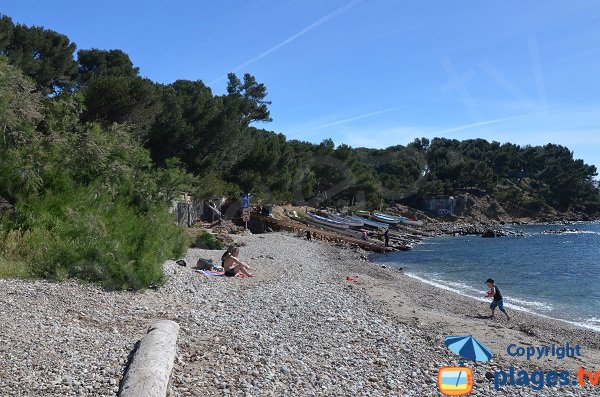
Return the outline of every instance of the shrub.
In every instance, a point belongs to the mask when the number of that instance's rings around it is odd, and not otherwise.
[[[214,250],[223,250],[224,246],[223,242],[215,237],[214,235],[208,232],[203,230],[197,237],[195,242],[195,246],[199,248]]]
[[[7,260],[4,258],[0,257],[0,277],[5,278],[30,278],[32,277],[30,269],[26,263],[17,261]]]
[[[0,277],[7,278],[29,278],[32,276],[30,267],[27,262],[23,261],[22,259],[28,233],[27,232],[23,233],[19,230],[9,230],[5,231],[0,229]]]
[[[98,282],[108,289],[137,289],[160,284],[163,280],[162,264],[166,259],[181,256],[186,247],[186,237],[183,230],[174,225],[170,215],[163,206],[153,206],[143,213],[128,205],[124,199],[112,200],[88,187],[79,187],[67,192],[58,193],[48,192],[38,199],[17,204],[17,215],[28,230],[25,239],[25,250],[21,257],[28,262],[32,274],[39,277],[61,280],[68,277],[76,277],[87,281]]]

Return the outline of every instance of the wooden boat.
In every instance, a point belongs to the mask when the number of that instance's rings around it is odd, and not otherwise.
[[[393,225],[397,224],[401,222],[403,218],[387,214],[377,212],[373,212],[373,219],[379,222],[387,223],[388,224]]]
[[[326,218],[311,212],[306,212],[306,216],[305,220],[306,220],[313,224],[326,226],[337,229],[348,229],[349,225],[345,223],[338,221]]]
[[[358,217],[346,216],[339,215],[335,214],[329,214],[329,218],[336,221],[348,224],[350,228],[351,227],[362,227],[364,224],[364,219]]]
[[[351,218],[358,221],[362,221],[365,227],[369,227],[377,229],[382,228],[388,228],[389,224],[372,220],[359,217],[360,216],[353,215]]]

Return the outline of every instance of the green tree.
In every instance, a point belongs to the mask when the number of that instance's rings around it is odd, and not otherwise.
[[[77,52],[79,66],[78,75],[78,83],[83,86],[94,78],[100,76],[108,76],[130,78],[139,77],[139,68],[133,66],[128,54],[120,50],[107,50],[92,49],[88,50],[81,50]]]
[[[89,122],[96,121],[107,127],[114,123],[126,124],[133,130],[135,135],[143,140],[147,139],[148,131],[158,114],[162,106],[159,95],[155,86],[150,80],[137,77],[120,77],[109,75],[100,75],[87,83],[84,92],[85,110],[82,115],[82,119]]]
[[[221,167],[230,167],[237,159],[233,160],[229,158],[235,148],[230,144],[235,140],[239,129],[235,128],[229,130],[225,128],[227,124],[223,114],[223,107],[222,100],[213,96],[211,90],[200,81],[179,80],[161,88],[161,100],[163,107],[151,128],[147,145],[151,150],[154,160],[159,164],[164,164],[167,159],[175,157],[180,159],[185,166],[187,170],[197,175],[206,175]]]
[[[233,73],[229,73],[227,89],[228,94],[225,98],[225,104],[228,115],[235,117],[242,125],[246,127],[252,122],[259,121],[263,121],[267,122],[272,121],[267,105],[272,103],[263,99],[267,96],[267,91],[265,85],[256,81],[255,77],[247,73],[243,76],[243,82]]]
[[[249,129],[250,123],[258,121],[270,121],[267,105],[265,101],[266,89],[263,84],[257,83],[254,77],[248,74],[244,76],[243,83],[231,73],[227,96],[213,96],[211,90],[200,81],[180,80],[162,88],[163,109],[151,129],[148,144],[156,161],[161,164],[167,159],[173,157],[180,158],[190,172],[202,176],[215,172],[222,176],[230,173],[234,166],[244,160],[251,149],[251,133]],[[252,179],[248,173],[246,180]]]
[[[12,38],[13,34],[14,24],[11,18],[7,16],[0,14],[0,55],[7,55],[7,49],[11,42],[12,44]]]
[[[29,27],[19,24],[12,26],[10,18],[3,17],[0,24],[0,52],[9,58],[10,63],[18,67],[26,75],[34,80],[38,89],[45,94],[54,94],[71,88],[77,73],[77,64],[73,57],[76,45],[70,41],[68,37],[54,31],[35,26]]]

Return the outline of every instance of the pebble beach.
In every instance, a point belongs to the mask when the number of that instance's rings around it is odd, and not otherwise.
[[[473,395],[548,396],[591,396],[598,392],[591,386],[552,386],[536,392],[529,387],[506,386],[496,391],[490,375],[496,369],[509,367],[550,370],[600,369],[600,334],[559,321],[523,312],[513,312],[509,323],[500,316],[496,320],[488,319],[488,305],[420,282],[395,269],[379,267],[366,261],[362,251],[309,240],[287,233],[234,236],[241,247],[240,257],[255,268],[256,277],[244,279],[204,276],[191,269],[200,257],[218,263],[222,252],[190,248],[185,259],[189,266],[181,268],[172,261],[165,263],[166,285],[142,292],[110,292],[74,281],[55,283],[40,281],[0,280],[0,396],[116,396],[129,354],[154,319],[170,319],[180,324],[177,356],[169,387],[169,396],[438,396],[437,377],[439,367],[459,365],[459,358],[444,346],[444,335],[474,335],[493,350],[495,357],[488,363],[465,363],[475,372]],[[567,342],[581,344],[582,356],[575,359],[526,361],[523,357],[509,357],[506,353],[507,343],[536,346]]]

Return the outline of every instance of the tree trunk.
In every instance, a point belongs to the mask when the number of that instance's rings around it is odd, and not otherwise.
[[[153,323],[150,327],[147,334],[142,339],[122,382],[120,396],[125,397],[166,397],[167,388],[176,353],[179,324],[169,320],[161,320]]]

